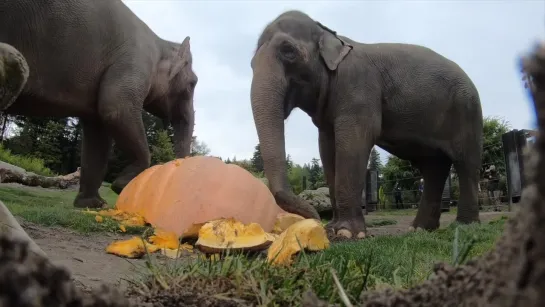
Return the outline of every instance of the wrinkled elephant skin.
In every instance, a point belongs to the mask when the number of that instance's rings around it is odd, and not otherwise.
[[[119,175],[111,186],[119,194],[129,181],[150,165],[150,156],[142,116],[143,109],[171,123],[174,129],[175,152],[177,157],[184,157],[189,155],[194,123],[193,93],[198,79],[192,68],[192,59],[189,36],[180,44],[161,39],[120,0],[48,0],[44,1],[26,0],[0,1],[0,41],[15,47],[24,57],[28,63],[29,72],[28,81],[18,97],[13,103],[1,101],[6,108],[6,113],[30,116],[78,117],[83,127],[80,190],[74,202],[75,207],[102,207],[105,203],[98,192],[105,174],[108,160],[113,142],[127,155],[131,162]]]
[[[23,55],[11,45],[0,42],[0,111],[4,110],[12,104],[21,92],[27,81],[29,73],[28,65]]]
[[[375,144],[400,158],[408,160],[420,170],[425,182],[423,196],[412,227],[432,230],[439,227],[441,194],[450,169],[453,164],[460,179],[460,200],[458,204],[457,221],[463,223],[479,222],[477,194],[479,170],[481,164],[483,119],[478,91],[468,76],[457,64],[429,49],[418,45],[390,43],[363,44],[342,36],[299,11],[289,11],[282,14],[266,26],[259,39],[251,64],[253,71],[251,90],[251,105],[264,163],[265,172],[272,193],[284,201],[278,204],[286,211],[299,213],[307,217],[316,217],[316,211],[292,193],[288,183],[285,164],[285,148],[284,121],[294,108],[300,108],[310,116],[319,132],[319,149],[333,209],[333,218],[328,226],[338,235],[355,238],[366,238],[366,227],[362,210],[367,167],[371,150]]]

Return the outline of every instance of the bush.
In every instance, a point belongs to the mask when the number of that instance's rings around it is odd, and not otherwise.
[[[24,156],[20,156],[12,154],[10,150],[5,148],[1,143],[0,146],[0,160],[5,162],[22,168],[27,171],[35,173],[39,175],[48,176],[56,176],[53,172],[44,165],[44,160],[37,158]]]

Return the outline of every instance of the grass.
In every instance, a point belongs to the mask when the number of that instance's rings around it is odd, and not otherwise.
[[[73,202],[77,192],[76,191],[56,190],[51,190],[36,188],[0,187],[0,198],[5,204],[14,216],[20,217],[26,221],[49,227],[59,226],[75,230],[81,233],[88,233],[106,231],[120,231],[118,223],[110,219],[104,219],[104,223],[97,223],[94,215],[82,214],[79,209],[73,207]],[[113,206],[118,196],[109,188],[102,186],[99,192],[102,196],[109,204]],[[141,233],[142,229],[138,227],[127,227],[127,232],[132,233]]]
[[[239,305],[300,306],[303,294],[308,290],[314,291],[320,298],[333,303],[341,304],[338,287],[334,283],[335,275],[351,302],[356,302],[362,291],[386,287],[407,288],[429,278],[434,262],[445,261],[452,264],[459,263],[484,253],[492,248],[503,229],[506,217],[488,223],[465,225],[452,224],[434,232],[415,232],[402,235],[373,237],[362,241],[335,243],[321,253],[300,253],[293,265],[286,267],[277,267],[269,265],[261,254],[251,256],[239,254],[224,255],[221,261],[196,257],[186,257],[181,260],[163,262],[159,265],[155,254],[148,257],[140,276],[133,280],[133,293],[158,305],[179,305],[179,303],[200,305],[204,302],[219,305],[233,306],[234,301]],[[65,227],[84,233],[107,231],[119,231],[118,224],[108,219],[101,223],[96,222],[93,215],[83,214],[74,209],[72,204],[76,191],[47,190],[38,188],[0,187],[0,198],[14,215],[36,224]],[[367,220],[370,227],[396,224],[395,215],[409,215],[414,209],[400,211],[378,211],[380,215]],[[100,188],[101,194],[112,206],[118,196],[106,186]],[[131,233],[142,234],[143,228],[126,228]]]
[[[333,276],[337,277],[341,285],[351,302],[356,302],[362,291],[386,287],[406,288],[421,282],[429,277],[434,263],[444,261],[453,264],[462,263],[468,259],[482,254],[491,249],[503,230],[505,217],[488,223],[459,226],[455,224],[432,233],[418,232],[396,236],[382,236],[359,241],[334,244],[328,249],[320,253],[313,254],[301,253],[294,265],[287,267],[275,267],[267,264],[262,255],[252,258],[239,254],[227,255],[220,261],[196,259],[181,263],[169,263],[160,266],[155,264],[151,256],[147,261],[147,270],[134,282],[133,291],[155,303],[159,300],[164,304],[184,297],[184,303],[213,301],[218,305],[237,302],[242,305],[281,306],[300,306],[303,294],[308,290],[313,290],[320,298],[333,303],[342,304]]]
[[[22,168],[29,172],[32,172],[39,175],[48,176],[55,176],[56,174],[46,167],[45,168],[44,162],[42,159],[17,155],[12,154],[10,150],[5,148],[0,143],[0,160],[5,162]]]

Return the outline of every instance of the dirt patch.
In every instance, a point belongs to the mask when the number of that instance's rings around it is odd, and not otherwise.
[[[392,235],[397,235],[406,233],[414,218],[414,216],[404,215],[381,215],[380,212],[374,212],[365,216],[366,220],[381,219],[393,219],[397,221],[397,223],[393,225],[386,225],[378,227],[369,227],[368,231],[371,236]],[[503,216],[510,217],[514,215],[514,212],[500,212],[491,211],[487,212],[480,212],[479,216],[482,224]],[[456,215],[451,213],[442,213],[440,220],[440,228],[446,227],[450,224],[455,221]]]
[[[145,264],[143,259],[126,259],[105,253],[106,246],[115,240],[127,239],[132,236],[114,233],[82,234],[63,228],[49,228],[22,221],[18,219],[22,226],[36,242],[48,255],[52,262],[64,266],[70,270],[77,286],[86,290],[97,287],[102,283],[113,285],[122,290],[126,289],[128,285],[126,280],[142,271]],[[378,219],[392,219],[398,222],[394,225],[387,225],[369,228],[369,233],[374,236],[406,234],[414,216],[388,215],[381,215],[377,212],[366,216],[367,220]],[[503,215],[512,216],[510,212],[482,212],[480,216],[483,223],[497,218]],[[442,214],[441,221],[441,227],[447,227],[455,218],[455,214]]]
[[[121,240],[130,238],[130,236],[111,233],[91,234],[87,235],[74,232],[64,228],[50,228],[37,225],[19,220],[22,226],[35,241],[45,252],[53,263],[64,266],[70,270],[77,286],[85,289],[98,287],[102,283],[113,285],[126,289],[127,283],[123,279],[134,273],[144,264],[144,260],[138,259],[126,259],[105,253],[106,246],[115,240]]]

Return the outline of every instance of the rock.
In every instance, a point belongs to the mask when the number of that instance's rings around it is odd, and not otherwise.
[[[311,203],[319,213],[327,212],[332,210],[330,201],[329,188],[327,187],[322,187],[315,190],[305,190],[299,194],[299,197],[306,200]]]

